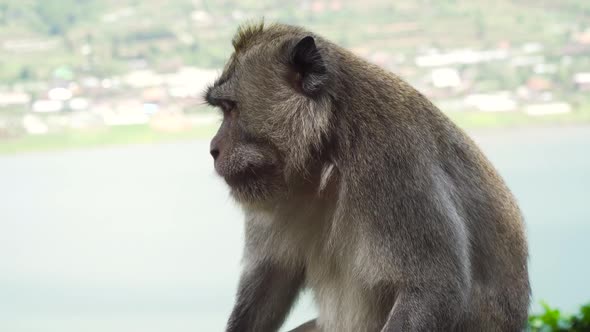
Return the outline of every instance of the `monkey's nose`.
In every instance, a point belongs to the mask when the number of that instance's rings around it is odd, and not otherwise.
[[[218,148],[214,147],[213,146],[210,150],[210,154],[211,154],[214,160],[216,160],[219,155],[220,152]]]

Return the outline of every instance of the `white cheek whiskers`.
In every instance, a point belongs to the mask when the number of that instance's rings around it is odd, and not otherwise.
[[[320,183],[318,189],[318,194],[321,194],[325,189],[330,180],[333,176],[335,167],[333,163],[327,163],[322,169],[320,179]]]

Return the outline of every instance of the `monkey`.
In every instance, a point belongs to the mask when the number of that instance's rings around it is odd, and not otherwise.
[[[204,100],[222,113],[221,125],[209,145],[216,173],[226,182],[231,196],[242,209],[245,217],[245,240],[241,273],[236,299],[225,329],[229,332],[263,332],[279,330],[302,290],[310,289],[319,314],[293,331],[393,332],[402,331],[521,331],[526,325],[530,294],[527,245],[523,218],[515,199],[499,174],[470,137],[418,91],[396,75],[365,60],[321,36],[300,27],[282,24],[251,23],[240,26],[232,41],[233,50],[218,79],[204,91]]]

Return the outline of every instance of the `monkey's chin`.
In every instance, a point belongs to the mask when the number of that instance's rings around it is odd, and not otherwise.
[[[238,203],[250,205],[252,204],[259,205],[263,205],[274,202],[281,197],[281,187],[273,176],[257,176],[253,174],[244,174],[234,177],[224,177],[225,181],[229,186],[231,195]]]
[[[269,192],[252,187],[248,186],[241,187],[230,187],[230,193],[233,199],[237,202],[241,204],[250,205],[256,205],[263,204],[270,201],[272,196]]]
[[[238,185],[230,185],[230,193],[232,197],[237,203],[250,206],[259,206],[261,207],[271,205],[280,198],[279,191],[272,190],[272,187],[267,187],[262,183],[253,183],[245,183]]]

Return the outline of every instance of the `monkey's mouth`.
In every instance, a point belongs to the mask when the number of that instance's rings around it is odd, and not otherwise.
[[[229,173],[222,175],[226,183],[232,188],[236,188],[251,184],[265,182],[267,177],[272,176],[273,172],[273,168],[270,166],[263,166],[261,167],[250,167],[234,172]]]
[[[230,189],[231,196],[239,202],[244,203],[266,202],[278,197],[281,189],[282,178],[277,167],[270,165],[251,167],[229,174],[225,174],[223,177]]]

